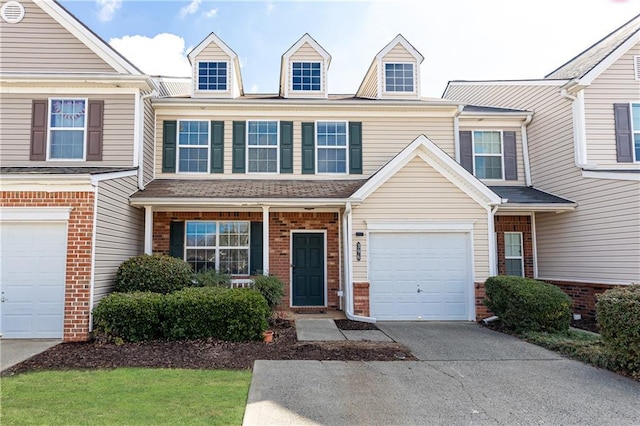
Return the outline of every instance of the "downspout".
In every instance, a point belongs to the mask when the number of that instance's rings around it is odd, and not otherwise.
[[[459,105],[457,110],[453,117],[454,123],[454,138],[455,160],[459,165],[461,160],[460,155],[460,150],[459,127],[459,117],[465,107],[463,105]]]
[[[496,205],[491,208],[487,209],[488,213],[488,236],[490,244],[489,257],[489,275],[493,276],[497,275],[497,264],[496,260],[497,248],[497,243],[495,235],[495,214],[498,208],[498,205]]]
[[[533,116],[529,114],[521,126],[521,133],[523,154],[525,177],[525,186],[530,187],[532,186],[530,163],[529,155],[527,127],[532,120]]]
[[[138,133],[138,142],[139,146],[138,153],[138,187],[140,190],[144,190],[144,148],[145,144],[144,137],[145,109],[145,100],[153,96],[157,96],[159,94],[155,89],[150,92],[146,94],[140,96],[140,108],[139,110],[140,118],[138,121],[139,126]]]

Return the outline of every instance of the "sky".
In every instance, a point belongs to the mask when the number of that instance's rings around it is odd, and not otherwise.
[[[189,76],[190,66],[186,55],[213,31],[239,56],[245,93],[278,93],[281,56],[305,33],[309,33],[332,57],[327,81],[330,93],[339,94],[355,93],[375,55],[398,34],[402,34],[425,58],[421,66],[422,97],[440,97],[449,80],[518,79],[541,78],[572,58],[640,12],[640,0],[456,0],[270,1],[154,0],[58,0],[63,6],[147,74],[170,76]]]

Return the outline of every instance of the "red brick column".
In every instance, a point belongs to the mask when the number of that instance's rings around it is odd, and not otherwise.
[[[357,282],[353,284],[354,310],[355,315],[366,316],[370,316],[370,300],[369,293],[370,283],[366,282]]]

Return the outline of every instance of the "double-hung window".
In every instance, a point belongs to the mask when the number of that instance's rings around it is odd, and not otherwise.
[[[385,63],[385,91],[390,92],[414,92],[414,65],[411,63]]]
[[[632,103],[631,106],[632,130],[633,132],[633,142],[634,162],[640,162],[640,103]]]
[[[292,62],[292,91],[321,91],[321,62]]]
[[[478,179],[495,179],[500,180],[504,179],[503,172],[503,158],[502,135],[501,131],[473,131],[473,138],[474,174]]]
[[[178,172],[185,173],[206,173],[209,169],[209,121],[185,121],[179,121],[178,130]]]
[[[249,121],[247,124],[247,148],[248,152],[247,159],[247,169],[249,173],[277,173],[278,169],[278,150],[279,148],[278,121]]]
[[[243,221],[187,221],[185,228],[186,237],[185,246],[185,260],[192,265],[195,271],[214,269],[222,273],[232,275],[249,275],[249,235],[250,223]]]
[[[341,121],[321,121],[317,123],[316,145],[317,151],[317,173],[347,173],[347,142],[348,138],[347,129],[347,122]]]
[[[505,232],[504,235],[505,259],[505,275],[524,276],[523,247],[522,236],[522,232]]]
[[[198,62],[198,90],[207,91],[227,91],[227,62]]]
[[[86,121],[87,99],[51,99],[49,107],[49,159],[82,160],[85,158],[85,142],[87,119]]]

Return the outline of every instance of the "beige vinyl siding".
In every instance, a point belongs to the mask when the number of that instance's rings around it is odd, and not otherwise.
[[[417,97],[419,67],[417,61],[413,56],[402,44],[398,43],[381,60],[382,69],[380,70],[382,89],[382,98],[407,99],[414,99]],[[385,64],[387,63],[410,63],[413,65],[414,75],[414,92],[405,93],[401,92],[386,92],[386,81]]]
[[[97,211],[95,248],[94,290],[93,303],[95,304],[112,290],[117,269],[124,260],[143,253],[144,225],[144,215],[143,210],[135,208],[129,205],[129,196],[137,190],[137,176],[100,181],[97,196]]]
[[[229,97],[232,91],[232,87],[235,82],[232,76],[232,69],[234,65],[229,56],[216,44],[212,42],[197,55],[192,66],[192,73],[193,91],[194,97]],[[198,91],[198,62],[227,62],[227,90],[223,91]]]
[[[366,221],[435,223],[440,222],[473,222],[473,252],[475,282],[483,282],[489,275],[489,252],[487,211],[421,159],[416,157],[380,187],[361,204],[353,209],[353,240],[361,243],[361,261],[356,261],[355,251],[353,255],[353,282],[367,282],[367,273],[368,255],[366,238],[354,236],[356,232],[367,232]]]
[[[289,89],[288,94],[289,98],[325,98],[327,93],[326,83],[325,62],[323,56],[318,52],[306,41],[299,49],[290,56],[288,66],[286,78],[287,78],[286,85],[287,83]],[[315,91],[293,91],[292,84],[292,72],[293,62],[320,62],[321,66],[321,90],[317,92]]]
[[[378,61],[374,61],[371,67],[366,76],[366,81],[361,91],[358,92],[356,96],[359,96],[364,98],[377,99],[379,95],[378,74],[379,73],[378,66]]]
[[[143,160],[142,164],[143,170],[143,184],[146,185],[153,179],[155,171],[154,168],[154,158],[155,152],[154,148],[155,128],[155,111],[151,103],[151,99],[149,98],[144,100],[144,114],[142,126],[143,126]]]
[[[614,103],[640,102],[640,81],[635,80],[634,56],[640,55],[640,42],[632,48],[593,81],[591,85],[584,90],[587,145],[587,158],[589,164],[595,164],[601,168],[622,169],[629,168],[629,163],[618,163],[616,156],[615,129],[613,107]]]
[[[131,94],[80,94],[48,93],[44,92],[38,95],[28,94],[16,94],[2,93],[2,102],[0,102],[0,154],[3,166],[30,166],[86,166],[129,167],[133,166],[134,122],[135,96]],[[66,161],[62,160],[48,161],[29,161],[32,103],[33,99],[50,99],[57,99],[70,98],[85,98],[89,100],[104,100],[103,145],[103,161]]]
[[[3,21],[0,24],[0,72],[74,72],[116,73],[114,69],[67,30],[30,0],[20,1],[25,9],[25,18],[17,24],[9,24]]]

